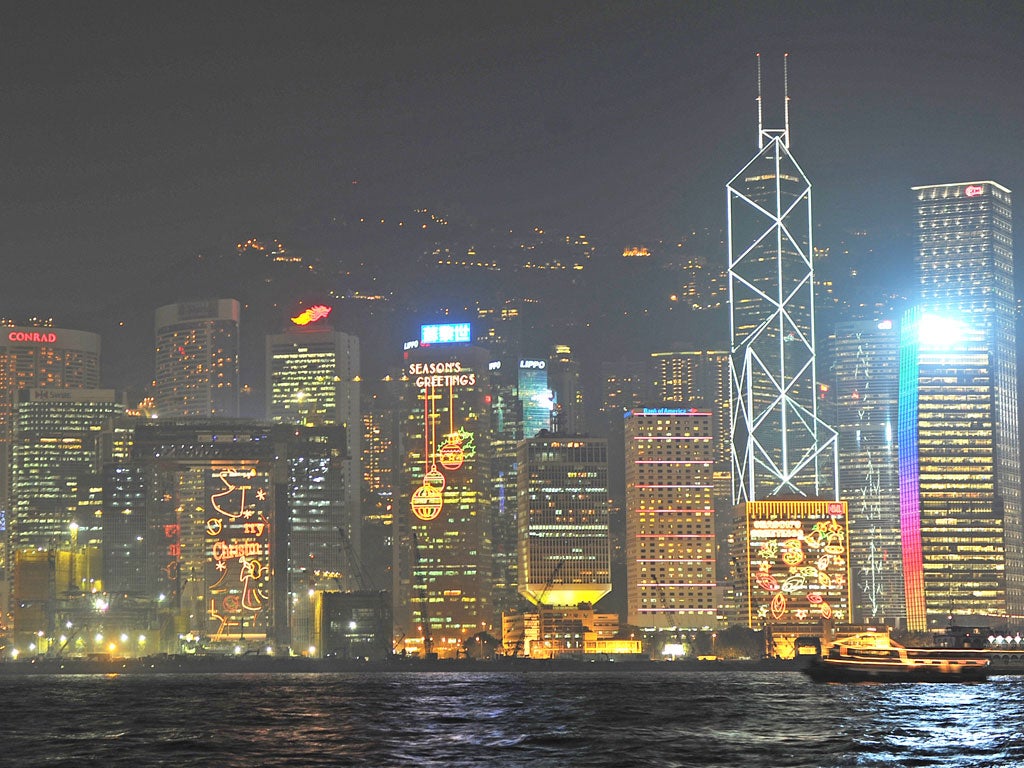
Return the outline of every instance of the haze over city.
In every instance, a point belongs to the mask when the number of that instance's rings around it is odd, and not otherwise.
[[[637,338],[699,343],[708,323],[683,317],[664,323],[669,298],[617,279],[624,247],[647,246],[661,263],[672,262],[672,246],[699,232],[699,257],[724,270],[725,183],[756,146],[755,53],[763,54],[766,123],[782,121],[782,53],[789,52],[792,144],[815,190],[815,245],[831,249],[818,270],[831,274],[840,295],[851,268],[874,290],[906,290],[913,249],[910,185],[989,177],[1013,189],[1024,171],[1019,150],[1024,100],[1013,79],[1020,20],[1000,5],[943,3],[829,5],[676,3],[479,5],[443,2],[310,4],[297,8],[254,8],[246,4],[151,9],[110,6],[23,9],[5,25],[8,161],[2,224],[9,263],[4,286],[4,314],[18,321],[35,314],[103,334],[105,385],[136,390],[148,382],[153,309],[163,303],[241,290],[249,329],[273,328],[291,308],[273,306],[354,292],[389,297],[394,311],[371,322],[343,302],[334,318],[336,326],[382,340],[363,367],[380,373],[395,359],[378,359],[442,309],[537,293],[548,281],[519,282],[507,269],[488,284],[463,269],[429,269],[434,250],[494,252],[528,242],[585,235],[591,247],[590,280],[578,297],[592,322],[609,321],[598,309],[619,298],[657,320],[606,323],[601,354],[617,360]],[[316,263],[315,279],[257,293],[244,285],[251,271],[236,261],[212,280],[200,261],[223,259],[249,238],[278,239],[306,263]],[[244,383],[260,384],[260,360],[242,359]],[[425,228],[409,236],[399,224]],[[360,220],[386,223],[360,230]]]

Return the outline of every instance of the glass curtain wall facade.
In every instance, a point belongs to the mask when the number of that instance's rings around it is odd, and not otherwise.
[[[93,478],[101,473],[104,462],[111,459],[109,442],[102,437],[111,433],[113,419],[126,411],[114,390],[33,388],[20,392],[20,402],[15,413],[14,436],[12,454],[12,500],[11,543],[13,548],[51,548],[71,540],[70,525],[74,521],[80,498]]]
[[[898,472],[897,416],[899,397],[899,325],[890,320],[845,322],[837,324],[831,346],[830,375],[833,386],[831,399],[835,406],[834,424],[838,433],[838,451],[843,470],[840,476],[841,497],[847,501],[849,510],[853,621],[864,623],[885,623],[891,626],[905,626],[906,610],[903,577]]]

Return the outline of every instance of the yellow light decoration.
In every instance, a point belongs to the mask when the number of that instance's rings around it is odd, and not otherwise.
[[[773,618],[777,621],[783,617],[786,611],[787,601],[783,592],[778,592],[773,596],[770,607]]]
[[[430,470],[425,473],[423,480],[424,485],[434,487],[442,491],[446,485],[446,478],[436,467],[432,466]]]
[[[431,485],[425,484],[416,489],[412,495],[411,505],[413,513],[418,519],[426,521],[435,519],[441,512],[443,501],[442,489]]]

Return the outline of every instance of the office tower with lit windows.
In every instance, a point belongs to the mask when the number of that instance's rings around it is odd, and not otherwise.
[[[714,442],[717,453],[716,462],[719,468],[728,471],[730,462],[730,449],[729,445],[730,425],[729,352],[722,350],[695,350],[655,352],[650,355],[653,368],[655,402],[665,405],[673,404],[699,408],[713,413]]]
[[[905,626],[906,612],[903,578],[898,475],[897,418],[899,395],[899,324],[889,320],[839,322],[831,339],[829,375],[832,385],[829,402],[834,403],[834,417],[830,420],[838,432],[838,452],[843,470],[840,476],[840,496],[847,501],[849,510],[850,568],[853,620],[859,623],[884,623],[890,626]]]
[[[602,438],[543,433],[519,443],[519,515],[518,524],[519,592],[530,602],[542,608],[546,606],[574,607],[584,603],[593,605],[612,590],[607,476],[608,472],[607,441]]]
[[[94,477],[100,475],[104,463],[116,458],[112,454],[116,442],[111,438],[115,419],[125,413],[124,401],[112,390],[48,387],[21,390],[14,416],[11,474],[12,478],[11,549],[52,549],[69,541],[78,506]]]
[[[602,362],[601,371],[602,396],[600,407],[609,441],[609,484],[611,497],[618,508],[623,506],[625,489],[623,443],[623,416],[632,409],[641,408],[649,404],[653,397],[653,378],[649,360],[637,361]]]
[[[422,326],[419,340],[405,345],[403,379],[406,383],[401,410],[402,481],[397,490],[394,580],[395,620],[408,652],[455,656],[468,638],[494,628],[496,618],[493,603],[493,557],[491,408],[493,398],[488,379],[489,351],[473,345],[468,322]]]
[[[691,409],[656,408],[631,410],[625,417],[626,497],[627,623],[650,629],[704,629],[717,627],[715,596],[716,578],[715,521],[713,491],[714,447],[712,413]]]
[[[819,497],[838,493],[835,433],[818,418],[814,314],[813,224],[810,183],[790,151],[788,87],[785,99],[784,129],[763,129],[760,89],[760,60],[758,56],[758,152],[727,184],[729,287],[731,331],[731,427],[733,500],[737,504],[780,494]]]
[[[570,346],[556,343],[548,360],[548,382],[554,395],[554,431],[569,434],[583,434],[585,430],[584,398],[581,384],[579,363],[573,354]]]
[[[18,403],[18,391],[30,388],[84,388],[97,389],[100,385],[100,337],[94,333],[53,327],[49,325],[29,326],[6,325],[0,331],[0,468],[0,509],[10,510],[10,468],[15,409]]]
[[[290,319],[290,327],[284,332],[266,337],[266,381],[267,415],[273,423],[305,425],[309,427],[328,426],[343,426],[346,443],[339,461],[344,470],[344,498],[333,499],[331,514],[335,528],[341,527],[357,552],[361,545],[361,496],[362,480],[360,471],[362,426],[360,412],[360,351],[358,337],[334,330],[329,321],[331,307],[315,304]]]
[[[714,497],[717,556],[716,576],[722,582],[728,577],[730,556],[728,548],[732,519],[731,478],[731,449],[730,445],[731,413],[729,378],[729,352],[722,350],[696,350],[655,352],[651,354],[654,384],[654,405],[695,408],[712,413],[713,425],[713,444],[715,448],[714,479]]]
[[[237,418],[239,411],[239,331],[240,303],[233,299],[214,299],[161,306],[155,312],[156,358],[154,383],[157,413],[162,418],[203,417]]]
[[[916,187],[918,238],[918,265],[922,304],[907,314],[902,328],[899,429],[900,498],[908,626],[917,631],[943,624],[950,615],[1018,616],[1024,613],[1024,547],[1022,543],[1021,500],[1013,284],[1012,211],[1010,191],[992,180]]]
[[[388,391],[363,395],[362,420],[363,425],[362,454],[362,483],[364,494],[362,501],[362,528],[360,542],[360,554],[366,574],[365,589],[391,589],[395,525],[396,485],[398,481],[398,454],[397,411],[394,400]],[[384,384],[389,386],[395,382],[389,381]]]

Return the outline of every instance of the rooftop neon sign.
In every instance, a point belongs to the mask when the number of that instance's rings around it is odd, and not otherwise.
[[[315,305],[306,309],[296,317],[290,318],[293,323],[297,325],[304,326],[323,319],[329,316],[333,308],[325,305]]]
[[[443,324],[421,325],[420,343],[425,345],[434,344],[461,343],[467,343],[471,341],[470,323],[459,323],[455,324]]]
[[[57,334],[52,332],[38,332],[12,331],[8,333],[8,341],[21,342],[54,343],[57,341]]]
[[[984,192],[984,187],[980,185],[970,185],[965,188],[964,192],[965,196],[970,197],[974,197],[982,195]]]

